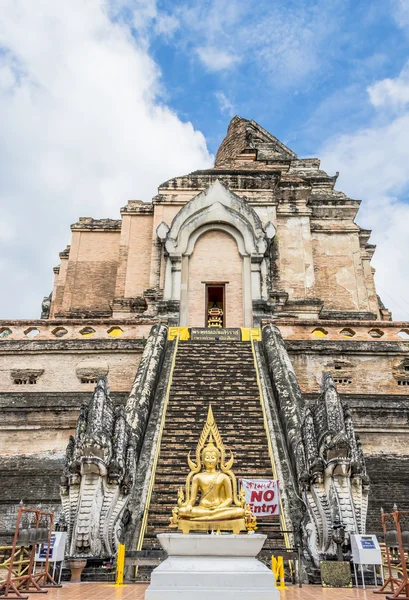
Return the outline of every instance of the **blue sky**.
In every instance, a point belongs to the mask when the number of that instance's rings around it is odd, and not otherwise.
[[[166,15],[170,22],[167,35],[155,30],[156,19],[152,20],[149,30],[149,46],[151,55],[162,71],[163,100],[184,119],[189,120],[205,135],[209,150],[215,152],[225,132],[227,118],[236,114],[259,121],[268,130],[295,149],[299,155],[312,155],[330,136],[353,131],[371,122],[374,117],[374,110],[367,97],[366,88],[379,79],[398,76],[409,55],[409,37],[406,29],[399,26],[397,21],[398,5],[386,1],[276,1],[224,1],[182,2],[173,0],[157,3],[159,19]]]
[[[69,225],[82,216],[119,218],[119,208],[133,197],[149,202],[162,180],[210,165],[234,113],[257,121],[301,156],[319,156],[328,173],[340,172],[337,188],[363,201],[357,223],[373,230],[371,242],[379,245],[373,261],[378,289],[397,319],[409,320],[409,230],[409,0],[286,0],[70,0],[69,4],[47,0],[4,0],[0,14],[0,276],[7,284],[7,293],[0,294],[0,318],[38,317],[42,297],[50,292],[53,280],[52,267],[59,263],[58,254],[70,240]]]

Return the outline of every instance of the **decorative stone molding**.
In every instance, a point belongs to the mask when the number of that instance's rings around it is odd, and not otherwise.
[[[120,211],[121,215],[130,213],[142,215],[146,215],[153,214],[153,206],[151,203],[147,203],[141,200],[129,200],[127,205],[121,208]]]
[[[91,361],[89,360],[80,362],[76,367],[76,376],[80,381],[85,382],[84,380],[98,380],[99,377],[107,377],[109,370],[109,366],[107,362],[103,361]]]
[[[10,371],[12,381],[17,385],[22,384],[36,384],[38,379],[44,373],[44,369],[38,368],[40,369],[25,369],[17,368]]]
[[[87,231],[91,230],[116,231],[120,231],[121,229],[122,221],[113,219],[95,219],[91,217],[80,217],[78,221],[71,225],[71,231]]]
[[[169,232],[169,226],[163,221],[162,221],[157,228],[156,231],[157,236],[159,240],[163,243],[165,242]]]
[[[177,214],[172,223],[166,243],[166,250],[170,253],[184,254],[191,234],[204,224],[219,222],[230,225],[242,232],[248,254],[258,253],[263,254],[266,249],[266,242],[260,219],[254,210],[241,198],[224,187],[220,182],[216,181],[184,206]]]

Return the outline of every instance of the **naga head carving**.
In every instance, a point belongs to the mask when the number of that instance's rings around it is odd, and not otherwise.
[[[360,440],[355,434],[352,418],[352,412],[347,405],[342,404],[332,377],[325,372],[320,396],[306,408],[302,434],[304,447],[306,451],[310,481],[308,487],[301,481],[300,486],[310,518],[308,543],[314,562],[318,565],[320,560],[340,556],[349,543],[350,533],[364,533],[368,501],[369,479],[366,474],[365,463]],[[338,539],[336,534],[343,529],[345,540]],[[336,542],[339,547],[337,552]]]
[[[109,465],[107,475],[108,473],[108,483],[111,485],[116,484],[114,485],[119,485],[123,477],[124,473],[124,468],[116,461],[111,461]]]
[[[330,476],[338,475],[343,476],[349,476],[351,468],[350,449],[349,441],[344,431],[333,434],[328,432],[321,444],[320,453],[326,464],[326,473]]]

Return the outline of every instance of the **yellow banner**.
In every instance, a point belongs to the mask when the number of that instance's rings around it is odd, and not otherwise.
[[[179,338],[182,342],[190,339],[190,332],[188,327],[169,327],[168,334],[168,340],[174,340],[179,334]],[[257,328],[240,328],[241,332],[241,341],[249,341],[252,339],[255,341],[262,341],[261,333],[261,329]]]

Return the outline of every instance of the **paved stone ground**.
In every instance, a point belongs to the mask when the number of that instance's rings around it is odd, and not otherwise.
[[[64,584],[63,588],[50,590],[45,598],[49,600],[143,600],[147,585],[140,584],[126,585],[117,587],[112,584],[91,583],[68,583]],[[377,588],[370,587],[365,590],[355,588],[349,589],[338,589],[328,588],[324,589],[319,586],[306,585],[301,588],[297,587],[289,587],[281,593],[281,600],[374,600],[373,590]]]

